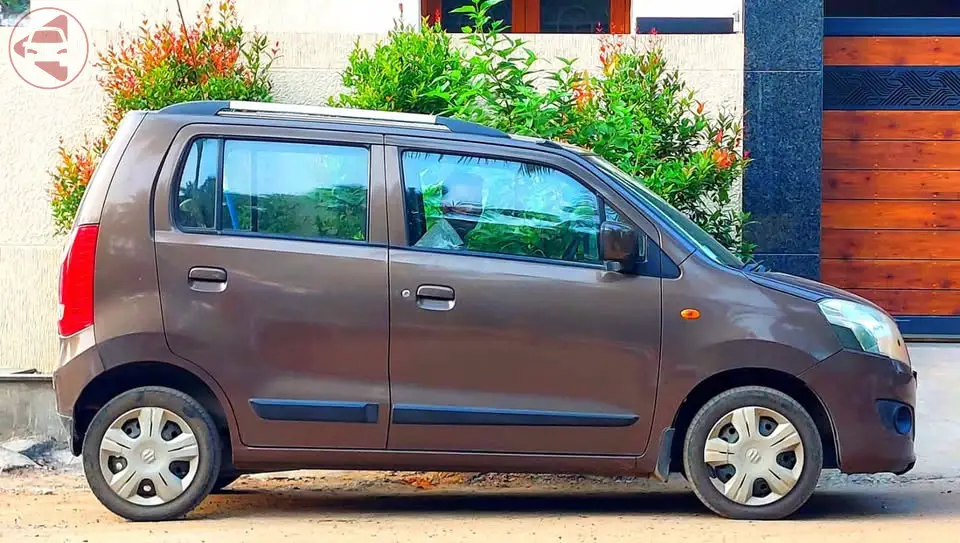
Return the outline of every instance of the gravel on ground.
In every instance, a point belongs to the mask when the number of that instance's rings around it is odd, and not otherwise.
[[[378,472],[292,472],[243,477],[223,495],[212,496],[184,521],[138,524],[117,518],[98,504],[77,472],[32,469],[0,475],[0,542],[31,541],[127,543],[134,541],[157,543],[300,541],[439,543],[480,542],[702,541],[723,542],[763,541],[817,543],[850,542],[888,543],[909,541],[928,542],[956,542],[960,527],[960,479],[836,481],[818,492],[792,520],[776,522],[740,522],[723,520],[708,512],[678,479],[667,484],[644,480],[579,477]]]

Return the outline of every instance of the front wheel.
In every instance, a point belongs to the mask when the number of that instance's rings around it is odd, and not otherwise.
[[[809,414],[800,404],[780,391],[764,387],[740,387],[722,393],[707,402],[692,420],[685,439],[683,456],[685,471],[696,495],[709,508],[721,516],[735,519],[772,520],[785,518],[801,507],[814,492],[822,467],[823,449],[817,428]]]
[[[141,387],[122,393],[103,406],[92,420],[83,441],[83,462],[86,478],[93,493],[106,508],[125,519],[136,521],[160,521],[180,518],[192,510],[212,491],[221,467],[221,443],[215,422],[199,402],[179,391],[163,387]]]

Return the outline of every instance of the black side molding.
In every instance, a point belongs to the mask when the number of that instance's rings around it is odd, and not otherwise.
[[[392,424],[444,425],[534,426],[609,427],[623,427],[632,425],[640,419],[634,414],[583,413],[579,412],[534,410],[432,405],[397,404],[393,406]]]
[[[378,420],[378,407],[377,403],[357,402],[345,402],[275,399],[265,399],[258,398],[249,400],[252,409],[261,419],[278,421],[317,422],[368,423],[375,424]]]

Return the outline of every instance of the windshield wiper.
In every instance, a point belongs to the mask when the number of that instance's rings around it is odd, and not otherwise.
[[[755,261],[750,261],[743,266],[742,271],[748,272],[761,273],[768,271],[768,270],[762,263]]]

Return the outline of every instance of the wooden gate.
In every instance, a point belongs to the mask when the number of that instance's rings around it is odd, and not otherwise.
[[[821,265],[822,281],[850,290],[876,302],[898,317],[905,334],[912,336],[960,336],[960,18],[825,18]]]

